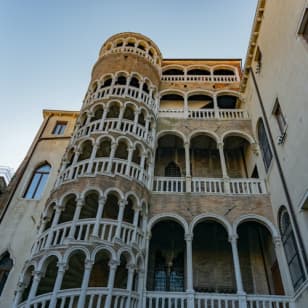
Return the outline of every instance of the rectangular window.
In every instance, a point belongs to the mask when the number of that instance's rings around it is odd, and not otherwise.
[[[57,122],[53,130],[53,134],[56,135],[63,135],[66,127],[67,126],[67,122]]]
[[[278,99],[277,98],[273,111],[273,115],[275,116],[280,132],[281,135],[284,135],[286,131],[287,125],[287,123],[285,118],[282,112]]]
[[[308,44],[308,8],[306,8],[304,13],[303,18],[300,24],[299,31],[298,29],[298,33]]]

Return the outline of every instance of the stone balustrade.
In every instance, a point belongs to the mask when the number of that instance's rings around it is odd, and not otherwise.
[[[64,170],[60,176],[56,186],[59,186],[66,182],[75,180],[79,177],[86,177],[100,175],[104,175],[113,176],[118,175],[123,176],[130,179],[133,179],[146,186],[147,187],[149,183],[149,176],[147,172],[142,168],[138,165],[132,162],[125,160],[113,158],[111,161],[109,157],[105,157],[101,158],[96,158],[92,160],[88,159],[73,164]]]
[[[261,179],[247,178],[229,178],[225,179],[221,178],[212,178],[194,177],[186,179],[185,177],[154,177],[153,188],[153,192],[164,193],[183,193],[187,192],[209,194],[216,194],[221,195],[225,194],[238,195],[254,195],[267,194],[267,190],[266,188],[265,181]]]
[[[185,112],[184,109],[159,109],[159,117],[183,118],[195,119],[218,120],[248,120],[249,116],[248,111],[243,109],[204,109],[188,110],[188,112]]]
[[[240,82],[239,77],[235,75],[162,75],[161,79],[162,81],[171,82],[200,82],[219,83],[233,83]]]
[[[60,246],[65,245],[71,229],[72,227],[72,221],[62,223],[43,232],[36,241],[33,247],[31,254],[34,255],[47,248],[55,246]],[[75,229],[74,233],[74,237],[72,240],[88,242],[91,242],[91,238],[96,222],[96,218],[84,219],[77,221],[73,228]],[[117,220],[108,219],[104,218],[99,221],[98,231],[95,240],[104,242],[113,242],[115,238],[118,223]],[[121,226],[120,237],[122,242],[128,246],[135,242],[141,250],[142,246],[143,234],[141,229],[137,228],[136,232],[136,236],[134,239],[134,234],[135,226],[126,222],[122,222]],[[51,239],[48,241],[48,236]]]
[[[156,115],[158,111],[159,105],[157,100],[153,98],[147,93],[144,91],[134,87],[126,85],[115,85],[113,86],[105,87],[98,90],[85,99],[84,106],[90,105],[99,100],[103,99],[107,99],[113,97],[129,98],[135,100],[144,104]]]

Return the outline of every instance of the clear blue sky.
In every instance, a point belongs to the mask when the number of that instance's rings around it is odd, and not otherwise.
[[[165,58],[245,58],[249,38],[257,0],[151,0],[117,0],[48,0],[0,0],[0,101],[1,105],[0,116],[0,165],[7,165],[16,169],[25,155],[42,121],[42,109],[56,109],[79,110],[88,85],[91,69],[97,58],[98,52],[104,41],[115,33],[129,31],[138,32],[148,36],[157,44]]]

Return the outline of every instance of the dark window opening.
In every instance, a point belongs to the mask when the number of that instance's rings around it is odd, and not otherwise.
[[[57,122],[54,128],[52,133],[55,135],[63,135],[67,125],[67,122]]]

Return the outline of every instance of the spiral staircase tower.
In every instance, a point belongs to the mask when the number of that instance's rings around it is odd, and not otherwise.
[[[48,200],[37,239],[32,248],[31,258],[25,264],[22,281],[19,285],[15,300],[14,307],[127,307],[142,307],[142,291],[144,284],[145,263],[144,259],[149,190],[153,180],[153,173],[156,121],[159,107],[158,90],[160,79],[161,54],[156,45],[148,38],[136,33],[120,33],[107,40],[101,49],[98,60],[94,66],[91,79],[72,138],[65,154],[55,186]],[[39,269],[32,276],[33,268]],[[27,279],[32,279],[31,283],[25,283]]]

